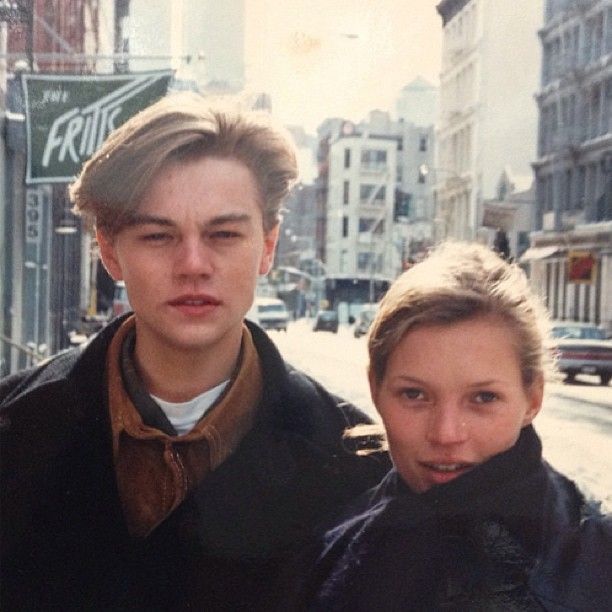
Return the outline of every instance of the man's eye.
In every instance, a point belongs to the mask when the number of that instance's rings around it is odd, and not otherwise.
[[[476,403],[488,403],[496,401],[499,397],[496,393],[489,391],[481,391],[476,394],[475,399]]]
[[[241,235],[238,232],[230,230],[220,230],[212,233],[211,236],[214,239],[226,240],[229,239],[237,238]]]
[[[171,235],[167,233],[159,232],[152,233],[146,234],[140,238],[146,242],[151,242],[153,243],[167,241],[171,239]]]

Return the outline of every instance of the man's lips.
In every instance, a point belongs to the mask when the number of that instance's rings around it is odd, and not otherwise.
[[[204,294],[186,294],[168,301],[169,306],[192,308],[198,308],[208,306],[217,306],[221,304],[219,300],[211,296]]]

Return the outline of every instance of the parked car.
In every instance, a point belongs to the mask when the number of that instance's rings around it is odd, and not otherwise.
[[[365,304],[357,317],[353,332],[355,338],[359,338],[367,333],[372,322],[376,314],[378,308],[377,304]]]
[[[612,378],[612,340],[606,338],[605,330],[593,324],[565,321],[552,322],[552,335],[555,340],[555,347],[557,354],[557,368],[566,375],[566,382],[572,382],[577,374],[590,374],[599,376],[601,385],[607,386]]]
[[[115,317],[132,310],[128,297],[124,281],[116,281],[113,296],[112,311],[111,316]]]
[[[313,331],[330,331],[337,334],[339,324],[337,312],[333,310],[324,310],[318,312],[316,316],[313,328]]]
[[[245,317],[260,325],[263,329],[270,330],[278,330],[287,331],[289,316],[285,303],[281,300],[276,298],[257,297]]]

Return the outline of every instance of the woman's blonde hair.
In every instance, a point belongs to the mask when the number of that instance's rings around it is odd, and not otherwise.
[[[205,157],[235,159],[249,168],[257,183],[262,211],[264,230],[268,231],[278,223],[282,203],[297,177],[297,166],[295,150],[290,138],[283,128],[274,124],[267,114],[252,112],[235,112],[226,108],[213,108],[198,94],[182,93],[168,96],[142,111],[111,133],[100,149],[86,162],[79,177],[69,190],[75,212],[82,214],[89,223],[97,226],[112,235],[127,225],[152,182],[163,168],[172,163],[195,160]]]
[[[406,333],[418,326],[451,324],[483,316],[495,317],[506,323],[513,332],[524,386],[528,387],[539,377],[543,378],[552,367],[550,352],[547,346],[549,322],[546,310],[531,289],[525,273],[518,265],[509,263],[487,247],[476,243],[448,242],[440,245],[424,260],[402,274],[392,285],[383,299],[368,336],[369,365],[370,374],[379,383],[384,377],[389,357]]]

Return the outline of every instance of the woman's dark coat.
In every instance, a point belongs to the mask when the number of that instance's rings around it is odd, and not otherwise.
[[[82,352],[70,351],[31,371],[19,373],[0,382],[1,467],[0,480],[1,509],[0,608],[4,612],[15,610],[268,610],[276,593],[275,580],[287,561],[308,541],[314,529],[334,517],[343,505],[378,482],[390,466],[385,455],[377,459],[359,457],[343,446],[342,433],[347,426],[368,420],[359,411],[327,393],[317,383],[286,365],[265,333],[251,325],[251,331],[263,365],[264,390],[256,424],[233,455],[204,481],[194,494],[145,540],[128,535],[118,494],[113,463],[105,377],[105,359],[108,345],[120,322],[116,322],[101,332]]]
[[[323,551],[303,590],[300,609],[356,612],[378,610],[386,612],[411,610],[500,611],[552,610],[612,611],[612,522],[585,501],[573,483],[542,462],[540,441],[531,426],[523,430],[516,446],[455,480],[421,494],[414,494],[393,469],[380,485],[357,502],[344,522],[327,534]]]

